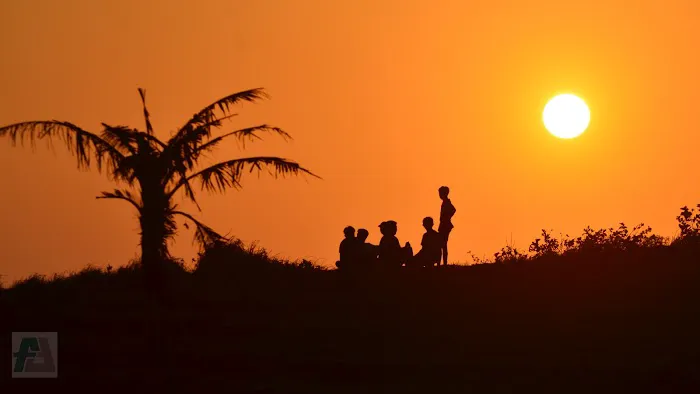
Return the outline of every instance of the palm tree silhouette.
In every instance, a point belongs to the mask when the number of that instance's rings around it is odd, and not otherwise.
[[[112,126],[102,123],[104,129],[100,135],[89,132],[69,122],[52,120],[23,122],[0,127],[0,137],[9,136],[14,147],[19,139],[23,146],[27,139],[34,148],[36,139],[60,138],[77,159],[79,169],[87,169],[94,163],[100,173],[104,167],[110,179],[118,183],[126,183],[127,188],[102,193],[97,199],[117,199],[127,201],[137,209],[140,223],[141,262],[145,270],[171,258],[168,249],[168,242],[174,235],[177,229],[175,218],[181,216],[195,224],[195,240],[203,248],[225,241],[224,237],[189,214],[179,210],[172,198],[180,190],[200,209],[191,184],[198,182],[203,190],[223,193],[228,189],[239,189],[241,177],[246,169],[262,171],[265,167],[274,177],[304,174],[319,177],[295,162],[279,157],[247,157],[224,161],[196,171],[199,158],[216,148],[224,139],[233,138],[243,142],[248,139],[261,139],[259,132],[270,132],[288,140],[292,137],[282,129],[264,124],[232,131],[212,138],[213,129],[220,128],[223,121],[236,116],[230,109],[235,103],[252,102],[268,97],[262,88],[243,91],[225,97],[200,110],[165,143],[155,136],[146,104],[145,90],[139,88],[146,128],[145,132],[123,126]]]

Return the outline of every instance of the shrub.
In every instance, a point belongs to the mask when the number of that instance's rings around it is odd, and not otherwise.
[[[535,257],[541,257],[543,256],[560,254],[562,246],[564,243],[551,236],[552,235],[542,228],[542,238],[536,238],[531,244],[529,248],[529,252],[535,253]]]
[[[680,231],[680,235],[676,241],[678,243],[698,243],[700,240],[700,204],[697,204],[698,211],[696,213],[695,208],[690,209],[686,206],[681,208],[681,213],[676,217]]]
[[[507,245],[501,249],[501,251],[494,253],[494,263],[511,263],[523,261],[528,259],[527,254],[522,253],[516,248],[510,245]]]

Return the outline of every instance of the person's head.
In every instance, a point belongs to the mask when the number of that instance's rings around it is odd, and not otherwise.
[[[345,238],[354,238],[355,236],[355,231],[354,227],[350,226],[346,226],[348,227],[345,227],[343,233],[344,231]]]
[[[391,236],[396,235],[397,231],[397,224],[395,221],[391,220],[390,221],[386,221],[381,223],[380,226],[380,231],[383,235],[387,235]]]
[[[449,192],[449,187],[445,186],[441,186],[438,190],[438,191],[440,198],[444,200],[444,199],[448,198]]]
[[[433,217],[425,217],[423,220],[423,227],[427,230],[432,229],[434,225],[434,220],[431,218]]]
[[[369,235],[368,230],[367,230],[363,228],[357,230],[357,239],[361,242],[365,242]]]

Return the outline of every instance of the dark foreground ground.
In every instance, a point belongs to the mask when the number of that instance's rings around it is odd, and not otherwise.
[[[34,279],[0,293],[4,331],[2,349],[10,349],[10,331],[57,331],[59,336],[59,379],[29,380],[10,379],[10,351],[0,358],[1,386],[35,392],[58,385],[110,388],[124,383],[140,393],[152,386],[160,392],[224,389],[228,392],[307,392],[330,393],[373,392],[583,393],[602,392],[700,392],[700,261],[697,254],[668,247],[644,252],[579,255],[519,263],[454,267],[428,272],[401,271],[391,275],[344,276],[340,272],[287,267],[241,268],[234,260],[193,273],[173,272],[170,276],[171,287],[160,300],[149,299],[140,289],[138,269],[124,269],[110,275],[91,270],[67,279],[46,283]]]

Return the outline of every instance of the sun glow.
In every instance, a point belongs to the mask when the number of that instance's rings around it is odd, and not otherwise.
[[[577,96],[570,94],[562,94],[556,96],[549,101],[546,105],[543,112],[543,121],[546,128],[551,134],[557,137],[566,139],[575,138],[584,132],[588,127],[590,120],[590,112],[585,102]]]

